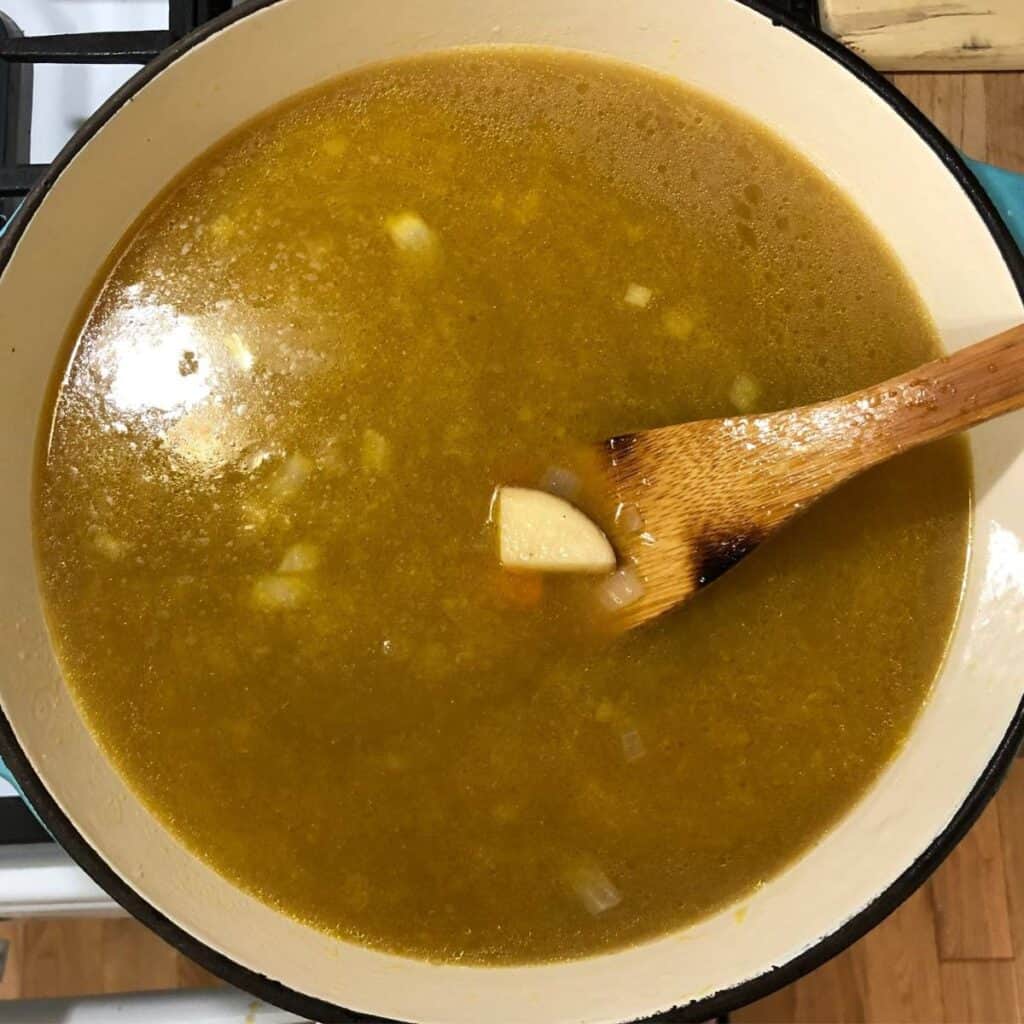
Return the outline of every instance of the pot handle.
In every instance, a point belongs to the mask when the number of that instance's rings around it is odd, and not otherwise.
[[[1024,252],[1024,174],[1019,174],[965,157],[966,162],[989,195],[1020,248]]]

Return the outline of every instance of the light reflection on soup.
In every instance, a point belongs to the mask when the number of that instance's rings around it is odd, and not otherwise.
[[[494,483],[538,484],[566,446],[646,426],[820,400],[882,379],[935,355],[936,335],[893,256],[834,187],[774,137],[706,98],[643,72],[583,57],[498,49],[419,58],[356,72],[246,127],[191,168],[125,241],[88,314],[54,405],[52,437],[38,474],[37,528],[46,599],[64,668],[91,726],[132,787],[179,839],[227,877],[280,910],[345,938],[420,957],[471,962],[525,962],[595,953],[673,930],[751,891],[816,839],[864,790],[902,741],[938,668],[957,605],[968,537],[969,475],[963,447],[945,443],[911,454],[843,489],[677,614],[635,634],[599,644],[581,616],[577,583],[500,572],[485,521]]]

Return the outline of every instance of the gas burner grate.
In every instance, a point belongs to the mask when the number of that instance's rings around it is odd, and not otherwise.
[[[26,163],[29,157],[30,123],[33,78],[31,65],[2,60],[0,64],[0,226],[4,223],[12,205],[10,197],[23,195],[34,176]],[[6,53],[6,48],[21,42],[21,33],[12,21],[0,11],[0,54]]]
[[[145,64],[182,36],[232,7],[232,0],[168,0],[168,26],[167,30],[98,32],[26,37],[0,10],[0,226],[4,223],[47,166],[29,163],[32,102],[32,71],[35,64]]]
[[[816,29],[820,28],[819,9],[818,0],[763,0],[765,6],[791,18],[807,27]]]

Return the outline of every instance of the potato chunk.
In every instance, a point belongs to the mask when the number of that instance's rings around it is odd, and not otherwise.
[[[499,558],[503,567],[514,570],[605,574],[615,568],[616,558],[613,548],[601,530],[584,514],[565,500],[543,491],[514,487],[500,487],[495,504],[499,543]]]

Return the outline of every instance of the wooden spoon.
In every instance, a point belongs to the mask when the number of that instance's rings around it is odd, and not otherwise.
[[[807,507],[854,476],[908,449],[952,434],[1024,406],[1024,324],[890,380],[836,400],[779,412],[689,423],[618,436],[599,445],[599,463],[618,508],[612,535],[625,566],[631,564],[642,593],[619,610],[618,625],[631,629],[669,610],[709,585]]]

